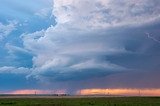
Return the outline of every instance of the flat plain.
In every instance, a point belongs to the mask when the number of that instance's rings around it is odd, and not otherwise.
[[[0,96],[0,106],[160,106],[160,97],[114,97],[96,96]]]

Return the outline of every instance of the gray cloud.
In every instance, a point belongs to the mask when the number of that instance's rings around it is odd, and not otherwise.
[[[102,59],[103,56],[107,54],[127,53],[127,51],[122,47],[124,46],[117,44],[113,44],[115,45],[110,44],[111,41],[107,40],[106,36],[104,35],[93,35],[92,36],[90,32],[80,32],[75,35],[76,32],[73,30],[69,31],[65,30],[63,30],[59,32],[59,29],[54,29],[54,27],[50,27],[46,32],[42,31],[31,34],[26,35],[22,35],[22,38],[24,42],[25,49],[29,50],[31,52],[35,55],[33,59],[33,65],[35,70],[32,72],[31,76],[36,76],[36,78],[42,78],[43,76],[55,80],[75,80],[85,78],[95,77],[102,76],[113,73],[127,70],[126,68],[106,61]],[[101,38],[98,37],[101,36]],[[80,73],[78,74],[75,73]]]

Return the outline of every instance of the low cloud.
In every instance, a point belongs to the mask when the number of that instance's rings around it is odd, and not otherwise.
[[[104,76],[113,73],[127,70],[124,66],[119,66],[103,59],[104,55],[108,54],[127,53],[127,51],[123,48],[122,44],[121,46],[117,44],[115,45],[110,45],[110,41],[106,42],[107,39],[106,39],[105,35],[93,35],[92,36],[90,32],[80,32],[75,35],[76,32],[74,30],[68,31],[64,33],[64,31],[58,31],[59,29],[60,28],[56,29],[54,27],[50,27],[48,30],[44,31],[36,32],[32,34],[21,35],[24,42],[25,49],[26,49],[34,54],[33,61],[34,70],[31,75],[32,76],[36,76],[36,78],[48,77],[49,78],[53,80],[61,81],[62,80],[80,80],[83,78],[88,78],[93,77]],[[103,38],[98,38],[98,36],[100,36]],[[104,46],[107,45],[109,46]]]

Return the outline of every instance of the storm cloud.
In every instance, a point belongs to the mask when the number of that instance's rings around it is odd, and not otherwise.
[[[53,14],[56,18],[57,24],[56,26],[52,26],[45,30],[40,31],[30,34],[26,34],[22,35],[23,42],[25,48],[34,54],[33,61],[34,71],[29,75],[39,79],[49,79],[55,81],[77,80],[88,79],[96,77],[103,77],[114,73],[118,73],[128,71],[140,70],[144,71],[145,66],[138,67],[137,61],[141,58],[147,58],[150,60],[147,54],[143,53],[146,51],[141,51],[148,39],[145,38],[145,28],[141,31],[137,29],[143,27],[148,24],[152,24],[158,21],[159,15],[159,8],[156,1],[151,3],[147,0],[142,0],[135,2],[134,0],[130,1],[114,1],[96,0],[92,2],[87,0],[83,1],[75,1],[71,0],[67,1],[63,0],[54,1]],[[136,33],[129,34],[136,29]],[[142,59],[139,64],[144,64]],[[136,58],[137,60],[132,59],[132,57]],[[131,60],[131,62],[128,61]]]
[[[70,92],[75,92],[79,89],[92,88],[156,88],[160,87],[158,82],[159,78],[157,76],[153,78],[158,72],[159,75],[160,51],[159,35],[160,21],[160,1],[158,0],[150,1],[152,0],[137,0],[139,1],[131,0],[91,0],[54,0],[53,3],[51,16],[55,23],[48,27],[31,33],[25,32],[19,36],[21,40],[22,45],[19,47],[14,46],[10,43],[6,43],[5,46],[10,56],[14,56],[24,63],[14,67],[6,66],[0,68],[0,73],[23,74],[18,72],[20,71],[25,72],[24,77],[28,80],[38,81],[37,88],[43,83],[47,87],[43,89],[52,88],[56,89],[61,88],[67,89]],[[26,60],[30,65],[26,65],[22,60]],[[14,71],[3,71],[9,69]],[[137,83],[140,79],[142,81]],[[23,57],[25,58],[18,58]]]

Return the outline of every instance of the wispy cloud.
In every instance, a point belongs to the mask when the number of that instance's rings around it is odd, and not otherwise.
[[[22,67],[17,67],[19,68],[10,66],[3,66],[5,67],[0,67],[0,74],[25,74],[26,75],[30,73],[32,71],[30,69]]]
[[[158,43],[160,43],[160,40],[153,36],[149,33],[144,33],[148,36],[147,37]]]
[[[40,16],[38,17],[44,18],[51,17],[52,10],[51,6],[50,8],[44,8],[35,13],[35,15]]]
[[[16,29],[16,26],[17,22],[15,21],[10,21],[9,24],[4,24],[0,23],[0,40],[1,40],[7,37],[10,33]]]

